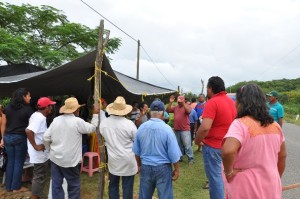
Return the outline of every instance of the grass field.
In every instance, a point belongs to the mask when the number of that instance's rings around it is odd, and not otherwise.
[[[178,180],[173,183],[174,198],[179,199],[209,199],[209,194],[207,189],[202,189],[206,182],[206,178],[205,176],[202,158],[202,154],[199,152],[194,152],[195,159],[195,163],[189,166],[187,157],[185,157],[183,162],[180,163],[180,176]],[[98,174],[96,174],[92,177],[90,177],[86,174],[81,174],[81,189],[82,199],[87,199],[96,198],[97,194],[98,182]],[[136,175],[135,179],[134,192],[135,198],[138,198],[139,188],[139,175]],[[108,198],[107,181],[106,183],[104,193],[104,198]],[[158,198],[157,194],[155,193],[153,198]]]
[[[184,157],[184,161],[180,163],[180,175],[178,180],[173,183],[174,197],[176,199],[209,199],[209,194],[207,189],[201,189],[205,185],[206,179],[203,166],[202,155],[200,152],[194,152],[195,162],[193,165],[189,165],[187,157]],[[97,197],[98,183],[99,173],[94,173],[93,177],[89,177],[87,173],[81,173],[81,199],[94,199]],[[30,192],[18,193],[6,192],[3,184],[0,188],[0,199],[21,199],[30,198]],[[139,175],[136,175],[135,179],[134,192],[134,199],[138,198],[139,188]],[[107,179],[106,177],[104,193],[104,198],[107,199],[108,197]],[[45,198],[47,198],[49,187],[49,183],[46,184],[45,191]],[[31,185],[25,182],[23,186],[29,187],[29,190]],[[157,194],[155,193],[153,198],[158,198]],[[196,150],[195,146],[193,150]]]

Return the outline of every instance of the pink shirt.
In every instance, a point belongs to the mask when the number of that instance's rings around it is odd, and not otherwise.
[[[281,180],[279,174],[277,166],[278,156],[281,146],[284,141],[284,136],[280,127],[276,122],[266,127],[261,127],[259,122],[248,116],[234,120],[225,138],[230,137],[236,138],[241,143],[241,147],[238,152],[234,163],[233,168],[239,168],[243,170],[235,175],[230,183],[224,178],[225,189],[229,199],[238,199],[247,197],[248,198],[271,199],[280,199],[282,194]]]
[[[223,139],[229,128],[229,127],[236,116],[236,111],[234,103],[234,101],[225,94],[227,93],[223,91],[215,95],[210,99],[206,102],[202,116],[203,120],[205,118],[209,118],[213,120],[212,126],[207,135],[203,140],[203,142],[209,146],[214,148],[221,149],[221,144]]]
[[[190,131],[190,126],[189,113],[186,113],[185,110],[184,106],[180,107],[178,105],[174,107],[171,107],[170,112],[170,113],[174,113],[174,130],[183,131]]]

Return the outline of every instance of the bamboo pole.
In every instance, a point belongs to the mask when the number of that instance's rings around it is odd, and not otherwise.
[[[101,108],[101,103],[99,100],[101,99],[101,91],[102,87],[101,80],[101,72],[103,60],[104,49],[109,39],[109,31],[105,32],[107,38],[103,39],[104,29],[104,20],[101,20],[100,23],[99,30],[98,47],[98,51],[96,57],[95,71],[94,88],[94,101],[95,105],[99,105],[99,101],[100,102],[100,106]],[[104,140],[99,130],[100,126],[101,115],[99,111],[98,118],[98,123],[96,131],[98,140],[98,144],[100,153],[100,161],[99,165],[101,166],[99,170],[98,191],[97,198],[99,199],[103,199],[104,192],[105,176],[105,169],[106,168],[101,165],[105,165],[105,153]]]

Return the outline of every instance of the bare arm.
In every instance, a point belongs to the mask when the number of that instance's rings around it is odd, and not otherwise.
[[[280,177],[281,177],[285,169],[286,162],[286,158],[287,154],[286,151],[285,142],[283,142],[281,146],[280,152],[278,154],[278,162],[277,164],[278,170]]]
[[[204,118],[202,121],[202,122],[196,134],[195,143],[196,144],[198,145],[201,144],[202,140],[206,137],[208,133],[211,128],[213,121],[212,119],[208,118]]]
[[[239,149],[241,145],[239,141],[235,138],[231,137],[227,137],[222,147],[222,157],[224,169],[224,173],[228,181],[235,175],[238,170],[234,170],[233,166],[235,158]]]
[[[136,160],[138,168],[138,174],[140,172],[141,162],[141,160],[139,156],[135,155]]]
[[[25,131],[28,139],[31,144],[36,151],[41,151],[45,150],[45,148],[44,144],[37,145],[34,138],[34,132],[28,129],[25,130]]]
[[[283,121],[283,118],[279,118],[278,123],[282,128]]]
[[[175,163],[173,163],[173,167],[174,167],[173,173],[172,180],[175,181],[179,178],[179,163],[177,162]]]
[[[1,140],[0,147],[4,147],[4,136],[6,125],[7,120],[6,119],[6,115],[2,113],[1,124],[1,135],[2,139]]]
[[[185,103],[183,103],[183,104],[185,111],[186,114],[190,114],[191,110],[190,106]]]

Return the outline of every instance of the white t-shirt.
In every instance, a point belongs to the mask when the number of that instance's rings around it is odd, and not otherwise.
[[[28,129],[34,132],[34,138],[37,145],[43,144],[43,135],[47,129],[46,117],[41,113],[40,112],[36,112],[32,114],[29,120],[29,124],[27,128]],[[42,163],[46,162],[49,158],[49,151],[46,150],[42,151],[36,151],[31,144],[27,138],[28,149],[28,153],[30,158],[30,163]]]
[[[137,132],[137,129],[134,123],[124,117],[112,115],[101,122],[100,127],[100,132],[104,138],[107,147],[108,155],[108,164],[109,172],[114,175],[121,176],[128,176],[135,175],[138,169],[137,164],[135,159],[135,155],[132,150],[133,142]]]

